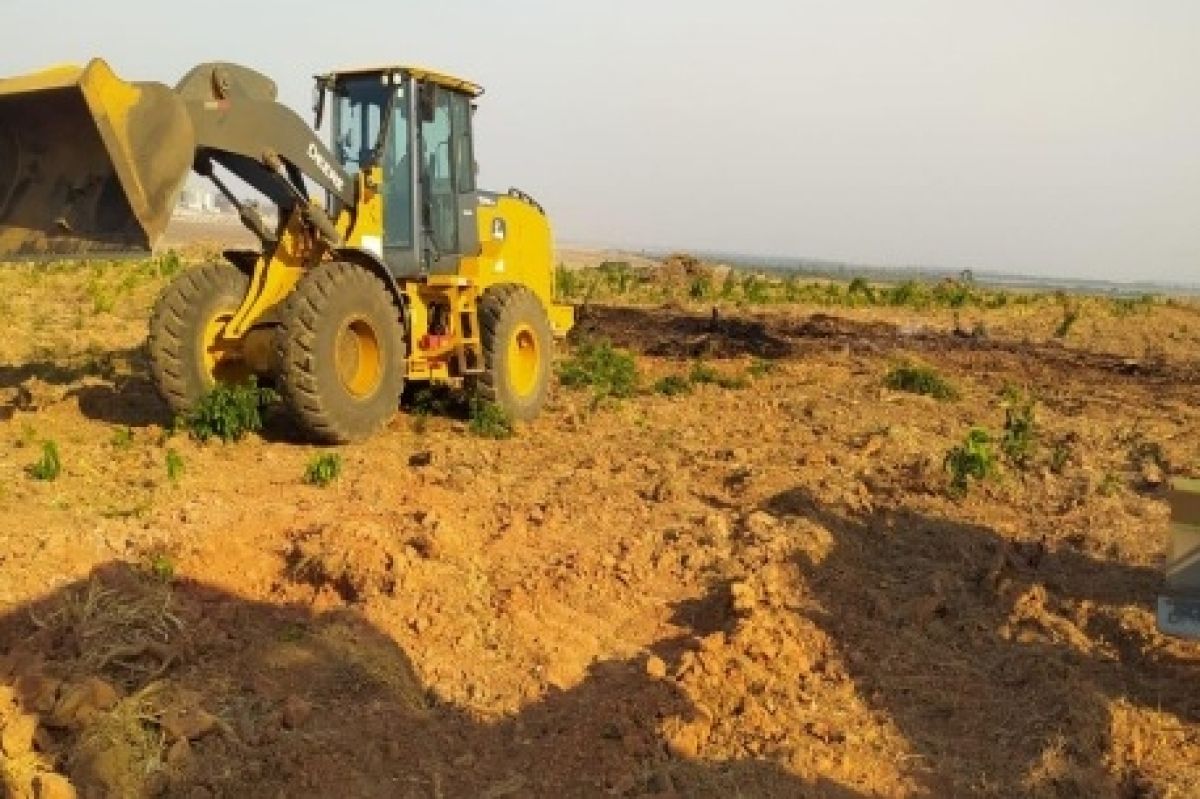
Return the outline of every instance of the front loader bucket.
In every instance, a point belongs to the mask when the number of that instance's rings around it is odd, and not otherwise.
[[[150,251],[165,230],[183,182],[193,162],[195,145],[191,122],[183,102],[169,87],[155,83],[126,83],[118,78],[104,61],[95,59],[85,67],[62,67],[19,78],[0,80],[0,260],[100,256]]]

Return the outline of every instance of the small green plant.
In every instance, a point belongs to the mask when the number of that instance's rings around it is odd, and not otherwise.
[[[1113,314],[1118,317],[1125,317],[1135,314],[1145,314],[1150,312],[1157,300],[1154,295],[1144,294],[1134,297],[1114,297],[1111,301],[1111,309]]]
[[[767,283],[755,274],[750,274],[743,279],[742,286],[742,295],[746,302],[753,304],[765,304],[769,301],[770,297]]]
[[[198,441],[206,442],[215,437],[226,443],[242,440],[246,434],[261,431],[263,423],[263,411],[268,404],[278,399],[278,395],[271,389],[259,387],[252,376],[248,382],[241,384],[218,384],[197,403],[196,407],[182,416],[178,422]]]
[[[795,274],[788,274],[784,281],[783,288],[784,298],[786,302],[793,303],[798,302],[804,294],[798,278]]]
[[[667,396],[677,396],[687,394],[692,391],[692,383],[686,377],[679,375],[669,375],[660,379],[655,383],[654,388],[655,392]]]
[[[99,284],[90,284],[88,288],[89,295],[92,301],[92,309],[94,314],[105,314],[110,313],[115,309],[116,299],[112,292]]]
[[[411,412],[416,415],[425,417],[432,416],[445,416],[453,413],[455,405],[455,397],[448,391],[442,387],[430,386],[423,386],[413,392],[411,402]]]
[[[304,483],[315,486],[326,487],[333,483],[340,477],[342,470],[342,459],[338,453],[327,452],[315,455],[307,464],[304,475]]]
[[[1064,338],[1068,335],[1080,316],[1082,310],[1077,306],[1069,306],[1064,304],[1063,311],[1063,315],[1054,334],[1056,338]]]
[[[1055,445],[1050,454],[1050,469],[1056,474],[1061,474],[1069,462],[1071,455],[1071,450],[1065,443],[1060,443]]]
[[[731,299],[738,285],[737,275],[734,270],[729,270],[726,275],[721,287],[720,294],[721,298],[726,299]]]
[[[34,479],[41,481],[54,481],[60,476],[62,469],[61,457],[56,443],[52,439],[42,442],[42,454],[36,462],[28,467],[28,474]]]
[[[701,301],[710,299],[714,294],[714,289],[711,278],[707,273],[693,278],[690,283],[688,291],[690,299]]]
[[[886,376],[884,382],[886,387],[893,390],[929,396],[939,400],[946,401],[957,399],[959,394],[956,388],[931,367],[912,364],[902,364],[892,369]]]
[[[165,459],[166,471],[169,482],[173,485],[177,485],[182,477],[185,470],[185,465],[182,457],[174,448],[169,448],[166,453]]]
[[[145,571],[154,579],[161,583],[169,583],[175,578],[176,568],[173,558],[168,553],[161,551],[156,551],[148,554],[145,559]]]
[[[702,361],[695,361],[689,373],[689,379],[692,384],[717,384],[720,380],[720,375],[717,370]]]
[[[746,370],[751,377],[758,378],[762,378],[777,371],[778,365],[776,361],[766,358],[755,358]]]
[[[1096,489],[1101,496],[1108,497],[1114,496],[1120,492],[1122,487],[1122,480],[1114,473],[1107,471]]]
[[[134,436],[131,427],[121,427],[114,430],[111,440],[112,446],[117,449],[127,449],[132,446]]]
[[[952,496],[961,497],[967,493],[972,480],[979,481],[986,479],[995,474],[996,466],[995,454],[992,448],[992,437],[987,430],[980,428],[971,428],[963,443],[951,448],[944,459],[944,466],[950,476],[950,492]]]
[[[615,348],[607,341],[582,343],[573,355],[561,364],[558,371],[560,383],[569,388],[591,388],[597,398],[615,397],[620,398],[632,396],[636,392],[639,377],[635,360],[628,352]]]
[[[739,390],[747,388],[751,383],[748,379],[739,375],[728,375],[722,374],[717,377],[716,385],[725,390]]]
[[[1008,461],[1021,468],[1027,467],[1032,460],[1036,447],[1036,438],[1037,434],[1034,407],[1035,402],[1017,387],[1008,386],[1004,393],[1005,423],[1000,442],[1001,449]]]
[[[874,304],[876,301],[875,291],[865,279],[861,277],[855,277],[848,286],[846,294],[851,298],[861,297],[868,304]]]
[[[160,277],[169,278],[177,274],[183,267],[183,262],[179,255],[173,250],[168,250],[165,254],[158,258],[156,264],[156,269],[157,273]]]
[[[470,402],[469,430],[478,437],[494,439],[506,439],[512,437],[515,431],[512,419],[505,410],[498,405],[478,397],[473,397]]]
[[[598,270],[603,276],[610,291],[619,295],[623,295],[627,293],[634,282],[635,276],[629,263],[625,262],[605,261],[599,265]]]
[[[560,264],[555,271],[555,286],[557,296],[564,299],[573,298],[582,294],[583,282],[577,270],[572,269]]]

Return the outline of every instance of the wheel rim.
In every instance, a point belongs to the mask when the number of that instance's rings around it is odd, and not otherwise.
[[[517,327],[510,339],[508,349],[508,366],[510,381],[515,393],[520,396],[526,396],[533,393],[537,385],[541,366],[539,345],[536,334],[532,326],[525,324]]]
[[[378,335],[373,326],[364,318],[354,318],[341,326],[337,337],[335,349],[335,362],[338,378],[347,392],[357,398],[364,398],[374,393],[382,379],[382,358]]]
[[[202,346],[203,363],[206,377],[213,383],[221,382],[226,383],[241,382],[248,378],[250,370],[243,358],[239,341],[227,339],[222,334],[233,316],[233,312],[217,312],[204,327]]]

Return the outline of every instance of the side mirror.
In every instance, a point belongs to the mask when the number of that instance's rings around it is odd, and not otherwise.
[[[322,126],[325,108],[326,96],[326,88],[323,81],[317,81],[314,86],[313,94],[314,130],[319,130]]]

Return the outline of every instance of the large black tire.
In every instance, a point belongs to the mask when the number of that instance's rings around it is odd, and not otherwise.
[[[277,383],[283,401],[307,435],[326,443],[346,443],[367,437],[384,425],[397,411],[404,380],[405,352],[401,314],[384,282],[368,271],[351,263],[334,262],[307,271],[284,303],[276,336]]]
[[[545,308],[536,295],[521,285],[504,284],[487,289],[480,302],[479,315],[485,371],[476,381],[476,390],[479,395],[503,408],[514,420],[529,421],[539,414],[545,402],[551,375],[554,343],[553,334]]]
[[[211,336],[239,307],[248,289],[249,278],[231,265],[224,263],[212,263],[186,271],[169,283],[158,297],[150,320],[147,346],[153,378],[159,391],[174,413],[186,412],[218,382],[237,382],[247,379],[251,373],[246,364],[237,357],[218,356]]]

